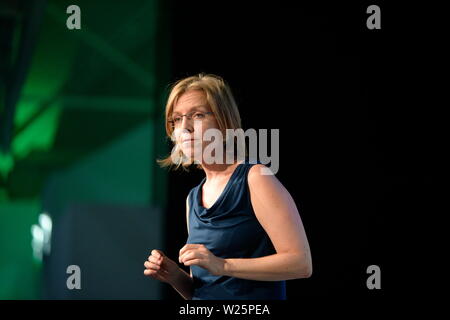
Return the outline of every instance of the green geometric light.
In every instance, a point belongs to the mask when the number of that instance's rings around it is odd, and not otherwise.
[[[61,105],[58,101],[58,96],[69,77],[78,42],[72,37],[67,37],[67,29],[63,28],[50,18],[47,9],[41,26],[36,48],[35,48],[28,73],[17,104],[14,122],[14,129],[22,128],[18,134],[12,137],[12,144],[11,153],[6,155],[0,153],[0,173],[4,179],[14,166],[14,161],[25,157],[34,150],[44,151],[51,149],[56,135],[61,111]],[[50,101],[54,101],[36,116],[36,112]]]
[[[16,158],[19,159],[26,157],[31,151],[35,150],[44,151],[49,150],[52,148],[58,125],[58,121],[61,111],[60,103],[56,102],[49,107],[24,130],[15,137],[12,144],[12,151]],[[18,110],[17,117],[19,123],[25,119],[26,119],[28,114],[37,108],[36,104],[28,103],[30,104],[22,104]]]
[[[7,175],[8,172],[12,170],[14,166],[14,162],[13,158],[11,154],[4,154],[0,152],[0,175],[4,178],[2,179],[6,179]]]

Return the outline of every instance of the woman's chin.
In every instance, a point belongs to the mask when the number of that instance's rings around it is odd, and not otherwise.
[[[194,156],[195,152],[200,152],[200,149],[197,147],[192,146],[192,145],[187,144],[183,146],[182,145],[181,149],[183,153],[184,154],[188,156]]]

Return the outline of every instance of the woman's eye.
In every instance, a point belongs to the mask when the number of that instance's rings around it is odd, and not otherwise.
[[[193,115],[194,119],[200,119],[204,117],[204,114],[202,113],[197,113]]]
[[[176,117],[174,118],[173,119],[174,122],[179,122],[181,119],[181,117]]]

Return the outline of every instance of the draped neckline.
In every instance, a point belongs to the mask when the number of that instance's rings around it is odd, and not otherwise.
[[[228,180],[222,192],[216,200],[211,207],[207,208],[203,206],[202,201],[202,197],[203,193],[202,189],[204,184],[206,181],[206,177],[204,177],[199,186],[198,193],[197,202],[199,207],[204,210],[208,211],[212,210],[219,204],[223,197],[224,197],[231,186],[233,179],[237,173],[240,168],[246,161],[244,159],[244,161],[238,164],[234,170],[232,174]]]

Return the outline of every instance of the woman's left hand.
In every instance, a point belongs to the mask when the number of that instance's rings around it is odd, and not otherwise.
[[[180,249],[179,258],[179,262],[184,264],[186,266],[196,265],[204,268],[208,270],[211,274],[216,276],[224,274],[225,259],[216,256],[208,249],[202,244],[187,244]]]

